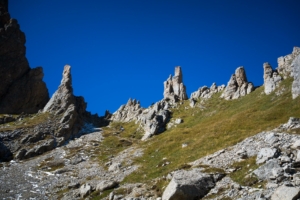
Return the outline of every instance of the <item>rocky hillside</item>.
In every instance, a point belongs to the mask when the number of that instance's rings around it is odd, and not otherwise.
[[[144,109],[138,100],[130,99],[111,115],[107,110],[104,117],[87,113],[84,98],[73,94],[72,79],[71,68],[68,64],[64,66],[61,83],[49,101],[47,89],[42,79],[42,68],[30,69],[25,56],[25,38],[16,20],[11,19],[7,11],[7,0],[0,0],[0,42],[4,47],[0,53],[0,75],[3,82],[0,93],[0,128],[0,199],[107,199],[111,200],[122,199],[139,200],[143,199],[160,200],[229,199],[252,200],[294,200],[300,198],[300,106],[299,102],[300,86],[300,48],[295,46],[291,54],[278,58],[278,67],[274,70],[269,63],[263,63],[264,86],[255,86],[247,79],[245,67],[238,67],[226,85],[217,86],[214,82],[210,87],[202,86],[188,97],[183,79],[183,71],[180,66],[175,67],[175,76],[170,75],[163,84],[163,99]]]

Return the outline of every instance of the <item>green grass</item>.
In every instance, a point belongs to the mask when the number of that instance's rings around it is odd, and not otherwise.
[[[259,181],[258,178],[254,175],[251,174],[251,172],[259,167],[256,163],[256,157],[251,157],[240,162],[236,162],[231,166],[237,170],[230,174],[229,173],[230,178],[234,181],[241,185],[246,186],[254,186],[254,188]]]

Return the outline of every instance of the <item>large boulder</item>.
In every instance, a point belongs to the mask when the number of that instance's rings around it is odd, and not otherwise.
[[[164,83],[164,99],[169,100],[176,102],[179,100],[184,100],[188,99],[186,92],[186,88],[184,84],[183,83],[183,78],[182,71],[180,66],[176,66],[178,67],[175,67],[175,74],[173,78],[171,74],[169,77]]]
[[[8,1],[2,0],[0,3],[0,43],[1,47],[0,52],[0,78],[1,82],[0,93],[0,113],[20,114],[21,113],[35,113],[44,107],[49,99],[48,91],[46,85],[43,81],[43,69],[40,67],[33,69],[30,68],[26,57],[25,56],[26,52],[25,43],[26,42],[25,35],[21,30],[17,20],[11,19],[7,9]]]
[[[280,82],[282,81],[282,77],[278,74],[277,70],[273,70],[271,66],[268,62],[267,62],[263,64],[264,72],[264,90],[265,94],[269,94],[273,91],[278,87]]]
[[[163,193],[162,200],[182,200],[195,199],[199,199],[206,195],[215,185],[214,179],[212,175],[207,174],[203,173],[198,169],[193,169],[189,171],[182,170],[175,172],[171,181]]]
[[[223,98],[227,100],[232,99],[237,99],[250,93],[254,90],[254,87],[252,83],[247,81],[247,79],[245,71],[243,67],[238,67],[235,72],[236,73],[232,75],[224,91],[221,96],[221,98]]]

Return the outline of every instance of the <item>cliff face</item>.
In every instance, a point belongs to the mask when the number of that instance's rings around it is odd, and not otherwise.
[[[41,67],[31,69],[25,56],[26,52],[25,43],[26,42],[25,35],[21,30],[17,20],[10,18],[10,14],[8,12],[8,0],[1,0],[0,3],[0,76],[1,83],[0,92],[0,113],[5,113],[16,114],[24,112],[27,113],[34,113],[43,108],[49,99],[48,91],[45,84],[42,79],[43,77],[43,71]]]

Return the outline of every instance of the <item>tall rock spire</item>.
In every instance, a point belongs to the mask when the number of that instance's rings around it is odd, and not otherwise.
[[[182,71],[180,66],[176,66],[178,67],[175,67],[175,75],[173,78],[171,74],[168,79],[164,82],[164,99],[169,100],[171,100],[175,102],[179,100],[184,100],[188,99],[186,92],[186,88],[184,84],[183,85],[183,80]]]

